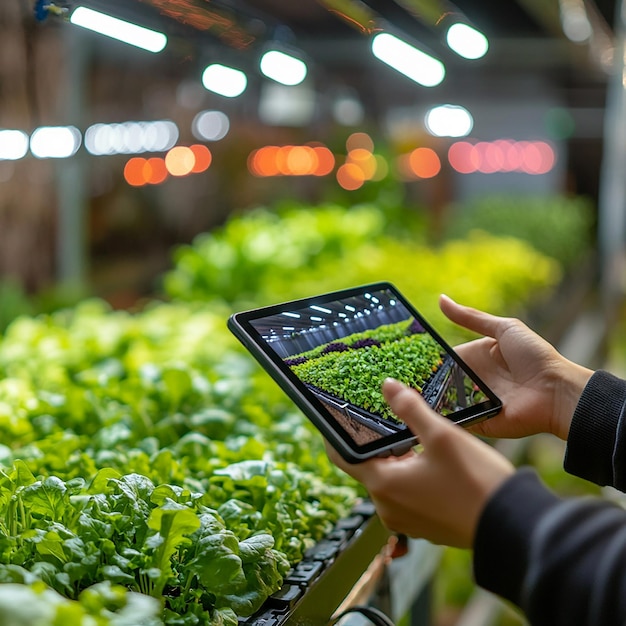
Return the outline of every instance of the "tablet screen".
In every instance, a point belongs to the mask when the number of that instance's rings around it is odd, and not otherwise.
[[[339,292],[330,298],[323,296],[270,309],[249,319],[249,323],[266,347],[332,417],[350,439],[358,446],[368,446],[382,438],[399,434],[407,429],[391,411],[383,398],[381,387],[385,377],[392,377],[419,391],[434,410],[454,421],[472,420],[497,405],[497,398],[469,370],[418,313],[390,286],[376,290]]]

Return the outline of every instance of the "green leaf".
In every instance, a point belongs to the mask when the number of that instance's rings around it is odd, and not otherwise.
[[[162,381],[166,388],[170,404],[170,408],[178,407],[181,401],[192,389],[192,381],[188,372],[182,369],[169,368],[162,372]]]
[[[122,475],[118,470],[108,467],[99,470],[93,478],[88,488],[88,493],[106,493],[110,491],[109,482],[110,479],[114,479],[119,480]]]
[[[27,486],[36,482],[36,479],[26,463],[22,459],[17,459],[14,463],[14,470],[12,473],[12,477],[15,482],[18,486]]]
[[[193,510],[168,498],[162,506],[153,510],[148,520],[148,526],[158,532],[150,538],[149,545],[156,547],[153,559],[153,567],[160,569],[162,573],[154,591],[154,595],[159,595],[172,572],[170,559],[181,546],[190,544],[191,540],[187,537],[200,528],[200,520]]]
[[[222,609],[215,609],[211,612],[209,626],[238,626],[238,619],[236,613],[230,608],[224,608]]]
[[[243,563],[250,563],[258,561],[265,555],[266,551],[274,547],[274,538],[268,534],[258,534],[244,540],[239,543],[239,554]]]
[[[63,549],[63,540],[58,533],[49,530],[36,544],[36,548],[38,553],[44,556],[51,556],[57,559],[61,563],[66,563],[68,559]]]
[[[69,498],[65,484],[58,478],[53,476],[49,476],[42,481],[38,481],[25,488],[21,493],[20,496],[26,507],[29,508],[32,514],[50,518],[54,520],[58,520],[62,518],[64,512],[69,503]]]
[[[229,591],[233,592],[240,588],[245,581],[241,558],[238,556],[239,544],[234,534],[230,531],[226,530],[219,533],[201,537],[196,544],[197,555],[189,562],[189,569],[197,576],[200,583],[204,588],[213,593],[225,593]]]

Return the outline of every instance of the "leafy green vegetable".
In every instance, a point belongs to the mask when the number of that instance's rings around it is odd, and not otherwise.
[[[177,252],[176,266],[165,280],[174,303],[153,302],[140,312],[113,311],[102,301],[88,300],[69,310],[12,321],[0,342],[0,624],[50,626],[61,624],[152,626],[157,624],[237,626],[238,618],[253,614],[281,585],[286,572],[350,510],[361,489],[329,462],[321,436],[229,334],[225,322],[234,302],[260,304],[380,279],[392,279],[419,304],[443,290],[469,303],[497,312],[526,302],[537,290],[549,287],[559,278],[555,264],[519,241],[475,234],[467,241],[451,242],[439,249],[427,248],[415,231],[391,237],[384,213],[374,207],[329,207],[284,210],[280,215],[264,210],[250,212]],[[420,339],[402,338],[407,326],[392,326],[354,336],[346,351],[307,356],[308,369],[326,384],[337,384],[358,401],[359,385],[377,385],[383,368],[402,378],[401,361],[407,357],[424,364],[423,376],[437,355]],[[356,371],[350,358],[355,351],[372,354]],[[385,410],[379,397],[375,410]]]

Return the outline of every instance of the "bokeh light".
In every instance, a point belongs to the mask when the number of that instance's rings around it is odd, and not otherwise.
[[[346,148],[349,153],[353,150],[361,149],[373,152],[374,148],[374,144],[373,140],[370,135],[364,132],[355,132],[348,137],[346,141]]]
[[[205,146],[201,144],[195,144],[189,147],[193,154],[195,159],[194,165],[191,170],[191,173],[201,173],[205,171],[210,167],[212,160],[212,155],[209,149]]]
[[[155,185],[164,182],[168,176],[168,172],[163,158],[155,157],[147,159],[143,167],[143,174],[145,183]]]
[[[477,142],[476,144],[466,141],[455,142],[448,150],[448,160],[452,168],[458,173],[467,174],[478,172],[485,174],[506,173],[514,172],[532,175],[539,175],[548,173],[554,168],[557,158],[554,149],[547,141],[516,141],[509,139],[500,139],[490,142]]]
[[[327,147],[320,145],[311,145],[295,146],[291,145],[275,146],[270,145],[254,150],[248,157],[248,168],[251,174],[258,177],[285,176],[323,176],[331,173],[335,165],[335,157]]]
[[[441,170],[441,162],[437,154],[433,149],[425,147],[421,147],[412,151],[409,156],[409,165],[411,173],[418,178],[426,179],[435,177]]]
[[[193,152],[189,147],[181,146],[176,146],[168,151],[165,157],[165,164],[169,173],[173,176],[181,177],[191,173],[195,165],[195,157]]]
[[[348,191],[353,191],[359,189],[363,184],[365,180],[362,169],[353,163],[345,163],[339,167],[336,176],[338,184],[344,189]]]

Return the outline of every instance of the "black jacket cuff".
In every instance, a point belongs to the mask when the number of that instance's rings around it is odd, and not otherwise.
[[[574,413],[568,437],[564,468],[567,472],[600,485],[613,485],[614,477],[612,458],[615,446],[617,427],[626,399],[626,382],[604,371],[600,370],[593,374],[582,393]]]

